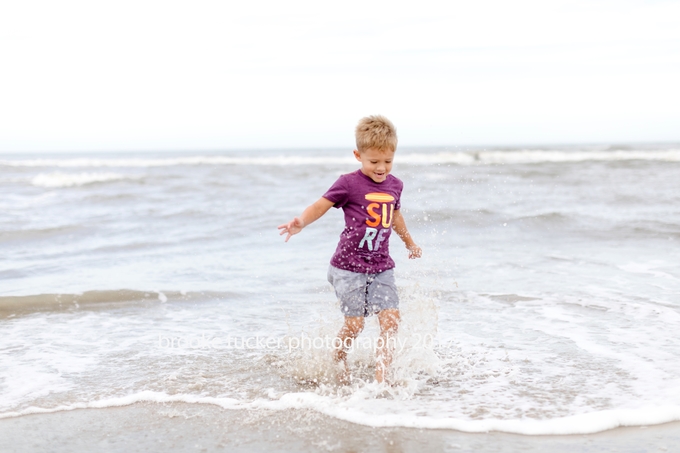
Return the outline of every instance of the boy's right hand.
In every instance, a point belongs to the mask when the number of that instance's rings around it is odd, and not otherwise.
[[[288,242],[289,239],[294,235],[300,232],[304,227],[304,223],[299,217],[295,217],[294,219],[286,224],[283,224],[277,227],[280,231],[280,235],[287,234],[284,242]]]

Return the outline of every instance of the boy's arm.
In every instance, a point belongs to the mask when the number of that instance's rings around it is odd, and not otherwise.
[[[416,245],[411,236],[406,226],[405,221],[399,210],[394,211],[392,227],[402,240],[409,252],[409,259],[413,259],[418,258],[422,256],[422,252],[421,248]]]
[[[287,234],[285,241],[286,242],[294,235],[298,233],[306,226],[317,220],[325,214],[334,204],[334,203],[327,199],[322,197],[304,210],[300,217],[296,217],[291,221],[277,227],[281,230],[280,235]]]

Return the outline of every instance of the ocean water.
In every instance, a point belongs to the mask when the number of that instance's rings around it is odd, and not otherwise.
[[[401,208],[415,241],[423,248],[423,259],[411,260],[396,234],[391,239],[403,320],[397,339],[392,387],[372,383],[374,341],[379,330],[373,316],[349,356],[353,384],[338,387],[329,344],[343,320],[325,272],[343,226],[341,212],[335,209],[285,244],[276,229],[321,196],[339,175],[359,168],[348,150],[283,150],[227,152],[47,155],[0,155],[0,418],[81,408],[127,405],[140,401],[183,401],[257,413],[271,411],[309,410],[362,425],[454,429],[473,432],[493,430],[526,434],[592,433],[620,426],[650,425],[680,419],[680,164],[680,145],[472,149],[398,149],[392,173],[405,182]]]

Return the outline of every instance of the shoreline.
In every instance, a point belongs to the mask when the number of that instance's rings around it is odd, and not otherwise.
[[[198,451],[271,451],[294,452],[336,451],[401,452],[421,451],[528,452],[567,452],[614,451],[619,452],[670,451],[673,445],[680,445],[680,421],[644,427],[623,427],[586,435],[531,435],[511,434],[493,431],[486,433],[468,433],[445,429],[391,428],[373,428],[336,419],[311,410],[265,411],[223,409],[218,406],[178,402],[168,403],[140,402],[128,406],[80,409],[0,419],[0,451],[87,451],[120,452],[133,450]]]

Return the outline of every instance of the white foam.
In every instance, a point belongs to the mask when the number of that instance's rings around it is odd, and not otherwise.
[[[59,375],[54,373],[49,372],[39,365],[35,365],[23,363],[10,362],[12,367],[0,375],[3,379],[2,403],[9,401],[17,401],[26,398],[33,399],[43,397],[51,393],[68,390],[70,387],[69,383]]]
[[[397,163],[416,165],[458,164],[459,165],[484,164],[515,164],[561,162],[606,161],[630,161],[634,160],[680,162],[680,149],[654,150],[603,151],[599,150],[525,150],[488,151],[450,151],[435,153],[403,152],[398,154]],[[193,156],[154,158],[68,158],[8,160],[0,160],[0,166],[19,167],[95,168],[131,168],[162,167],[188,165],[247,165],[270,166],[319,165],[355,165],[356,161],[350,153],[327,155],[323,152],[312,155],[295,155],[257,156],[254,151],[252,156]]]
[[[259,409],[281,411],[300,409],[310,409],[334,418],[370,427],[401,427],[425,429],[450,429],[465,432],[476,433],[493,431],[529,435],[557,435],[590,434],[620,427],[633,426],[644,426],[666,423],[680,420],[680,406],[643,407],[632,409],[607,410],[545,420],[531,419],[513,419],[503,420],[495,419],[467,420],[408,414],[371,414],[349,406],[340,398],[333,398],[309,392],[284,394],[278,399],[259,399],[249,402],[230,398],[201,396],[186,394],[169,395],[161,392],[143,391],[132,395],[87,402],[82,402],[50,408],[43,408],[32,406],[20,411],[1,413],[0,419],[16,417],[32,414],[43,414],[80,409],[118,407],[144,402],[167,403],[179,402],[191,404],[209,404],[232,410],[250,410]],[[376,387],[370,390],[382,390]]]
[[[603,161],[629,161],[633,160],[656,161],[672,161],[676,162],[680,161],[680,150],[635,151],[576,151],[572,152],[556,151],[542,151],[525,150],[521,151],[515,151],[508,153],[497,151],[488,151],[481,153],[481,159],[487,162],[497,163],[525,163],[558,162]]]
[[[8,412],[0,414],[0,419],[5,418],[10,418],[33,414],[39,414],[52,413],[79,409],[98,408],[119,407],[126,406],[141,402],[148,402],[167,403],[176,402],[193,403],[214,404],[229,409],[234,409],[238,408],[239,401],[234,399],[224,398],[200,397],[186,394],[168,395],[164,393],[151,391],[143,391],[138,393],[122,397],[110,398],[87,402],[83,402],[57,406],[52,408],[44,408],[32,406],[20,411]]]
[[[653,275],[651,276],[661,278],[677,281],[678,278],[668,273],[657,270],[658,267],[663,267],[666,263],[659,261],[648,263],[631,262],[621,265],[617,265],[618,268],[627,272],[633,273]]]
[[[89,184],[114,181],[126,179],[132,179],[132,177],[114,173],[79,173],[73,174],[57,172],[51,173],[42,173],[36,176],[31,179],[31,184],[35,186],[49,188],[58,188],[80,186]]]
[[[398,413],[367,413],[348,404],[312,393],[296,393],[285,395],[276,401],[257,400],[248,406],[272,410],[311,409],[332,417],[357,424],[373,427],[402,427],[426,429],[451,429],[466,432],[479,432],[498,431],[510,433],[530,435],[551,435],[588,434],[626,426],[641,426],[665,423],[680,420],[680,406],[647,407],[599,411],[577,415],[543,420],[533,419],[491,419],[469,420]]]
[[[516,164],[562,162],[607,161],[630,161],[635,160],[680,162],[680,150],[653,150],[645,151],[641,150],[621,151],[575,151],[553,150],[513,150],[507,151],[450,152],[430,153],[413,153],[403,154],[398,157],[398,162],[420,165],[445,164],[458,164],[462,165],[477,164]]]

